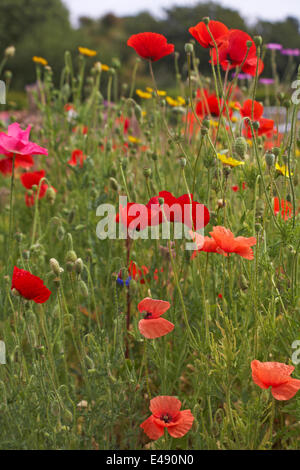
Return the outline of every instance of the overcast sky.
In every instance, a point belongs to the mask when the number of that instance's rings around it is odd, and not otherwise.
[[[79,16],[89,16],[97,18],[109,12],[113,12],[119,16],[123,16],[129,14],[134,14],[140,11],[147,10],[156,16],[163,17],[163,8],[175,5],[186,6],[191,6],[200,2],[196,0],[83,0],[63,0],[71,12],[71,18],[74,25]],[[253,22],[258,17],[263,19],[278,20],[290,15],[300,18],[300,0],[218,0],[218,2],[224,6],[239,10],[243,17]]]

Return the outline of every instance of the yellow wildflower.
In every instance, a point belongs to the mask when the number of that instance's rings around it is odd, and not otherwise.
[[[78,49],[80,53],[81,54],[86,56],[91,57],[95,56],[97,53],[97,51],[93,50],[83,47],[78,47]]]
[[[277,162],[275,166],[275,167],[282,175],[287,177],[288,179],[290,176],[287,166],[283,164],[281,167]],[[293,176],[293,174],[291,171],[291,176]]]
[[[142,117],[144,117],[148,114],[147,113],[146,111],[142,111]]]
[[[300,155],[300,150],[298,149],[296,149],[296,157],[299,157]]]
[[[44,66],[48,65],[48,64],[47,60],[41,57],[35,56],[31,59],[36,63],[38,63]]]
[[[149,87],[146,87],[146,91],[149,93],[153,93],[153,88]]]
[[[218,153],[217,156],[218,158],[223,164],[228,165],[232,167],[235,167],[240,165],[244,165],[244,162],[237,160],[231,157],[228,157],[224,154],[222,154]]]
[[[109,66],[105,64],[101,64],[101,67],[102,71],[108,71],[109,70]]]
[[[163,90],[157,90],[157,94],[160,96],[166,96],[167,92]]]
[[[141,140],[133,136],[128,136],[128,140],[132,143],[133,143],[137,144],[141,142]]]
[[[139,89],[138,90],[137,88],[136,93],[140,98],[146,99],[150,99],[152,97],[151,93],[145,92]]]
[[[218,125],[218,121],[212,120],[210,120],[210,126],[214,127],[218,127],[219,123]]]
[[[180,105],[182,106],[186,104],[186,102],[184,98],[180,96],[179,97],[178,95],[177,100],[179,104]]]
[[[167,103],[171,106],[179,106],[179,102],[172,98],[173,97],[167,96],[166,99]]]
[[[250,147],[254,146],[253,145],[253,143],[251,139],[247,139],[247,143],[249,146]]]

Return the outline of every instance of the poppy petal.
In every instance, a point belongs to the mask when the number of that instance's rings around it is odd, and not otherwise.
[[[164,428],[163,426],[159,426],[154,420],[152,414],[150,417],[143,422],[140,426],[142,428],[149,438],[155,440],[160,438],[164,433]]]
[[[164,336],[170,332],[174,329],[174,324],[165,319],[161,318],[155,318],[153,319],[144,319],[140,320],[138,326],[140,333],[148,339],[152,339]]]

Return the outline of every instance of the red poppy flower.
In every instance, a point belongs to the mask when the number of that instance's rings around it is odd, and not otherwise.
[[[34,163],[34,161],[31,155],[22,155],[16,154],[15,157],[15,162],[14,164],[15,168],[20,167],[26,169],[28,169],[32,167]],[[4,176],[12,174],[13,158],[14,154],[12,153],[7,155],[7,157],[0,159],[0,171]]]
[[[142,284],[145,284],[145,278],[148,273],[149,273],[149,269],[146,266],[142,265],[140,270],[137,266],[133,261],[130,261],[130,266],[129,264],[128,272],[132,279],[136,280],[140,280],[141,285]]]
[[[296,367],[290,366],[283,363],[275,362],[261,362],[257,360],[253,360],[251,363],[253,381],[262,389],[267,389],[271,386],[271,392],[274,398],[278,400],[288,400],[294,396],[300,388],[300,380],[291,378],[290,376]]]
[[[263,105],[256,101],[254,101],[253,116],[253,120],[254,120],[259,122],[259,128],[257,132],[259,136],[266,134],[271,131],[273,131],[274,125],[274,120],[268,119],[262,117],[264,110]],[[249,117],[252,121],[252,106],[253,100],[249,99],[244,102],[243,106],[240,110],[242,117]],[[246,134],[249,138],[253,137],[252,134],[251,128],[248,122],[246,122]]]
[[[210,47],[214,47],[214,43],[212,39],[204,22],[200,22],[194,27],[189,28],[190,33],[199,43],[202,47],[206,48]],[[211,20],[208,25],[211,33],[217,44],[219,38],[220,38],[228,33],[228,29],[226,25],[218,21]]]
[[[197,255],[198,252],[217,253],[218,246],[215,240],[214,239],[207,236],[205,236],[204,239],[204,243],[202,247],[197,250],[194,251],[191,257],[191,259],[194,259]]]
[[[149,208],[142,204],[131,202],[124,206],[120,205],[120,210],[116,217],[116,224],[121,222],[123,226],[127,229],[140,231],[145,229],[149,224]]]
[[[194,418],[190,410],[186,410],[180,411],[181,403],[176,397],[168,396],[160,396],[153,398],[150,402],[150,410],[152,414],[148,419],[143,422],[140,426],[148,436],[151,439],[156,440],[164,434],[164,428],[167,428],[169,434],[175,438],[179,438],[183,436],[191,429],[194,419]]]
[[[235,68],[243,63],[242,71],[251,75],[255,75],[257,64],[256,47],[254,42],[248,34],[240,30],[232,29],[218,40],[218,46],[219,62],[224,70]],[[211,54],[214,65],[217,63],[217,57],[216,50],[212,48]],[[263,70],[263,62],[260,60],[259,65],[258,73],[261,74]],[[247,41],[251,41],[252,44],[247,54]],[[248,56],[245,61],[246,53]]]
[[[27,190],[32,190],[33,186],[37,186],[37,188],[34,193],[35,194],[31,194],[25,193],[25,199],[26,205],[29,207],[33,206],[36,198],[37,197],[38,187],[41,179],[45,177],[45,170],[23,173],[20,177],[22,184]],[[46,193],[48,186],[46,183],[42,183],[40,187],[38,198],[41,199],[46,195]],[[56,191],[55,188],[52,189]]]
[[[51,294],[51,291],[44,285],[43,280],[27,271],[19,268],[15,266],[14,268],[12,280],[11,290],[16,289],[21,296],[28,300],[32,300],[36,303],[43,303],[47,301]]]
[[[140,34],[133,35],[127,40],[127,45],[135,49],[136,53],[141,57],[147,60],[156,61],[167,55],[168,55],[174,52],[174,44],[168,44],[166,37],[160,34],[150,32],[138,33]]]
[[[235,185],[230,188],[235,192],[237,192],[239,190],[239,186],[237,185]]]
[[[138,311],[145,314],[144,319],[140,320],[138,326],[140,333],[147,338],[152,339],[160,337],[166,335],[174,329],[174,324],[163,318],[159,318],[170,308],[170,303],[165,301],[152,299],[148,297],[141,301],[138,305]]]
[[[208,210],[206,206],[197,202],[193,200],[193,194],[185,194],[177,198],[171,193],[167,191],[162,191],[159,193],[159,197],[164,199],[163,209],[166,217],[168,221],[173,222],[180,222],[186,225],[190,228],[196,231],[202,228],[207,225],[210,219],[210,215]],[[192,220],[190,219],[192,214]],[[165,220],[162,217],[161,220]],[[190,207],[192,204],[192,208]]]
[[[76,149],[72,152],[72,154],[71,158],[67,163],[72,166],[76,166],[78,165],[81,167],[83,167],[84,160],[86,159],[86,156],[84,155],[82,150]]]
[[[202,94],[199,89],[197,92],[197,97],[201,99],[197,103],[196,108],[196,112],[198,116],[203,117],[209,114],[219,118],[222,107],[222,100],[217,98],[217,96],[213,93],[209,95],[207,90],[203,90]],[[232,116],[233,112],[230,107],[229,112],[230,117]],[[225,115],[226,111],[225,105],[222,113]]]
[[[287,220],[292,217],[292,204],[288,201],[282,199],[280,202],[278,197],[275,197],[274,200],[274,211],[275,217],[280,211],[280,206],[281,208],[281,215],[282,219],[286,221]]]
[[[216,251],[221,254],[225,256],[232,253],[235,253],[246,259],[252,260],[254,258],[253,251],[250,247],[256,244],[256,238],[252,237],[248,238],[240,236],[235,238],[232,232],[224,227],[220,226],[215,226],[210,234],[216,243],[217,247]]]

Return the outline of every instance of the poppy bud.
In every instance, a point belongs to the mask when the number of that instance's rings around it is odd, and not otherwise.
[[[288,202],[292,202],[292,198],[290,194],[287,194],[286,199]]]
[[[247,143],[244,137],[239,137],[235,140],[234,145],[234,150],[237,155],[242,158],[244,158],[247,150]]]
[[[201,135],[204,136],[208,134],[208,130],[210,130],[206,127],[202,126],[201,129]]]
[[[48,187],[46,193],[46,197],[50,204],[53,205],[55,201],[56,196],[56,192],[53,187]]]
[[[290,99],[288,99],[283,102],[283,106],[287,109],[289,109],[292,105],[292,103]]]
[[[276,147],[273,147],[272,152],[275,156],[275,157],[279,157],[278,156],[280,152],[280,148]]]
[[[189,43],[186,43],[184,47],[186,53],[188,54],[192,54],[194,49],[193,44]]]
[[[259,47],[262,45],[262,41],[263,41],[261,36],[255,36],[253,39],[256,46]]]
[[[78,275],[79,274],[83,271],[84,266],[83,262],[81,258],[78,258],[75,262],[75,271]]]
[[[13,57],[15,54],[15,48],[14,46],[10,46],[5,49],[4,54],[6,58],[11,57]]]
[[[267,163],[268,168],[272,168],[270,167],[274,166],[275,159],[275,155],[271,152],[267,152],[265,155],[266,165]]]
[[[57,274],[55,275],[59,276],[61,272],[60,270],[60,267],[58,262],[55,258],[51,258],[49,262],[50,264],[50,266],[54,274]]]
[[[119,185],[116,179],[112,177],[109,178],[110,185],[113,190],[118,191],[119,189]]]
[[[71,250],[69,250],[66,255],[66,258],[65,259],[67,263],[69,261],[75,263],[76,259],[77,259],[77,255],[76,255],[75,251]]]
[[[185,158],[183,157],[181,157],[179,161],[181,168],[184,168],[185,167],[187,162]]]
[[[252,124],[254,130],[258,130],[260,126],[260,125],[259,121],[253,121]]]
[[[208,17],[203,17],[202,20],[206,26],[207,25],[208,25],[210,21],[210,18]]]
[[[143,173],[146,179],[147,178],[148,178],[152,176],[152,172],[151,168],[144,168]]]
[[[151,156],[151,157],[153,161],[157,161],[158,159],[158,157],[156,153],[153,153]]]
[[[205,117],[202,122],[202,126],[208,129],[210,128],[210,120],[206,117]]]

